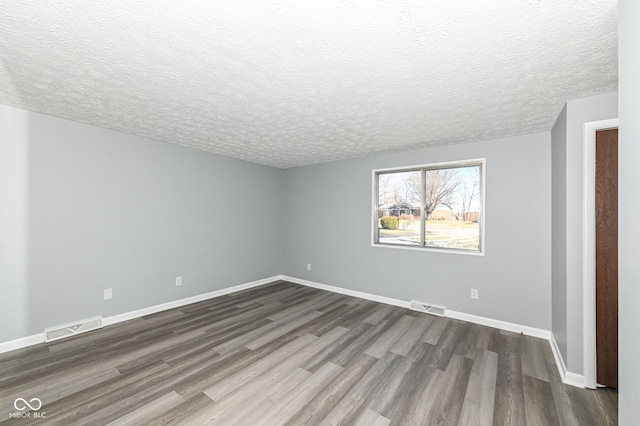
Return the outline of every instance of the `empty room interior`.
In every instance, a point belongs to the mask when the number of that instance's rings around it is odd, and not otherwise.
[[[640,2],[629,0],[398,2],[355,1],[171,2],[86,2],[18,0],[0,3],[0,424],[363,425],[634,425],[640,417],[640,341],[634,325],[640,324],[640,196],[640,54]]]

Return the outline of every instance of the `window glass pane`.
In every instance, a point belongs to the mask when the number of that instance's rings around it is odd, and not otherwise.
[[[411,171],[410,172],[388,173],[378,175],[378,215],[379,243],[420,246],[420,217],[421,171]]]
[[[480,231],[479,222],[481,209],[480,202],[481,198],[480,193],[480,165],[463,167],[430,170],[426,170],[425,201],[425,212],[426,216],[425,231],[425,243],[427,247],[473,250],[480,250]]]

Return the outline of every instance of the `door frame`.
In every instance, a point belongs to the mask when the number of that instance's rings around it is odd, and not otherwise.
[[[596,131],[610,129],[619,127],[619,118],[584,123],[584,165],[583,169],[584,175],[583,212],[583,352],[583,367],[585,382],[585,387],[595,389],[597,385],[596,380],[597,376],[596,351],[596,218],[595,189],[596,165],[595,155],[596,141]]]

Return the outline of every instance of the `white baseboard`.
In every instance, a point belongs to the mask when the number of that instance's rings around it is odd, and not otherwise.
[[[283,275],[278,275],[272,277],[254,281],[210,292],[133,311],[104,318],[103,325],[107,326],[159,312],[214,298],[281,280],[323,290],[409,309],[411,302],[343,288]],[[549,340],[552,351],[563,383],[581,388],[585,387],[585,377],[574,373],[568,372],[553,335],[550,331],[530,327],[484,317],[448,310],[446,316],[451,318],[469,322]],[[44,333],[40,333],[0,343],[0,353],[7,352],[37,344],[44,343]]]
[[[499,329],[516,333],[522,333],[522,334],[543,339],[548,340],[551,334],[550,331],[517,324],[480,316],[473,315],[455,311],[447,310],[446,316],[451,318]]]
[[[580,375],[575,373],[569,372],[567,372],[563,380],[563,383],[576,387],[583,388],[585,388],[585,385],[586,381],[584,375]]]
[[[464,313],[455,311],[447,310],[446,317],[482,325],[544,339],[549,341],[563,383],[581,388],[585,388],[585,377],[575,373],[567,372],[564,361],[561,356],[556,342],[551,331],[479,316]],[[282,280],[337,293],[401,307],[409,309],[412,303],[400,300],[358,291],[351,290],[297,278],[284,275],[277,277]]]
[[[218,297],[243,290],[271,283],[280,279],[278,276],[268,278],[254,281],[214,291],[190,297],[153,306],[125,313],[103,318],[103,325],[107,326],[148,315],[167,310]]]
[[[271,277],[210,292],[145,308],[108,317],[103,318],[103,326],[107,326],[159,312],[214,298],[224,295],[255,287],[278,281],[280,276]],[[0,342],[0,353],[8,352],[14,350],[23,348],[44,342],[44,333],[40,333],[34,335],[28,336],[5,342]]]
[[[33,335],[24,337],[9,341],[0,343],[0,353],[8,352],[14,350],[23,348],[41,343],[44,343],[44,333],[39,333]]]
[[[284,275],[280,275],[279,279],[286,281],[303,285],[332,292],[351,296],[364,299],[396,306],[410,309],[411,303],[397,299],[390,298],[383,296],[376,295],[329,285],[319,283],[297,278]]]
[[[567,371],[565,363],[552,332],[549,338],[551,348],[562,382],[569,385],[581,388],[585,388],[586,383],[585,376],[573,373]]]
[[[447,310],[446,317],[488,326],[504,330],[541,338],[548,340],[551,334],[549,331],[483,317]],[[360,298],[410,309],[411,305],[411,301],[404,301],[368,293],[346,289],[339,287],[328,285],[283,275],[280,275],[279,279],[311,287]]]

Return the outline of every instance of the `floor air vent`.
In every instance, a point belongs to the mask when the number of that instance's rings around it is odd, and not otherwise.
[[[411,302],[411,309],[415,311],[426,313],[443,317],[446,316],[446,307],[443,306],[430,304],[413,300]]]
[[[45,342],[50,342],[97,329],[102,328],[102,317],[96,317],[55,327],[47,328],[44,333],[45,337]]]

